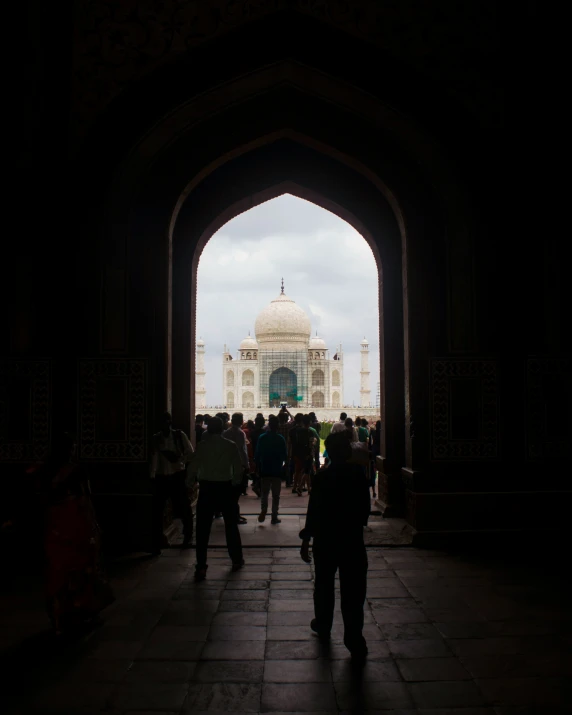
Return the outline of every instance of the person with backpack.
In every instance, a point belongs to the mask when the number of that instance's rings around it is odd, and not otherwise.
[[[313,470],[314,450],[317,444],[319,444],[319,438],[316,432],[310,425],[311,420],[309,415],[303,415],[302,420],[302,424],[295,429],[292,435],[292,453],[294,458],[295,466],[294,485],[298,496],[302,496],[302,491],[310,489],[310,476]]]
[[[174,514],[181,518],[183,525],[183,548],[191,548],[193,528],[193,516],[190,504],[186,480],[187,474],[187,466],[193,457],[193,449],[187,436],[182,430],[172,430],[172,420],[170,412],[165,412],[162,417],[162,429],[153,436],[150,476],[154,484],[153,497],[153,553],[158,556],[161,552],[163,537],[163,517],[164,509],[167,498],[171,499]]]

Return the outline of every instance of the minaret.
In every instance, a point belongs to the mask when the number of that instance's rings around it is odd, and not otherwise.
[[[196,357],[195,386],[195,406],[196,410],[205,408],[206,406],[205,369],[205,344],[201,337],[197,342]]]
[[[361,343],[361,359],[360,382],[360,403],[361,407],[371,407],[370,388],[369,354],[369,344],[365,337]]]

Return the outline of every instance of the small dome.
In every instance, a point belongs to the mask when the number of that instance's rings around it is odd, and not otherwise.
[[[326,350],[327,348],[325,341],[321,338],[316,335],[316,336],[310,339],[309,345],[309,349],[314,350]]]
[[[239,350],[258,350],[258,344],[256,340],[249,335],[240,342]]]
[[[363,346],[368,346],[369,344],[369,343],[365,337],[364,338],[360,344]]]
[[[197,347],[203,347],[205,346],[205,342],[201,339],[203,338],[199,338],[196,343]]]

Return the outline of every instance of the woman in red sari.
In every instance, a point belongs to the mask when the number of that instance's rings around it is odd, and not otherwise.
[[[67,433],[57,441],[47,462],[36,470],[37,487],[45,507],[45,522],[44,541],[46,564],[46,601],[48,613],[58,635],[84,628],[95,620],[99,611],[114,599],[103,572],[100,549],[101,543],[99,527],[97,523],[90,495],[89,483],[81,469],[73,460],[76,441]]]

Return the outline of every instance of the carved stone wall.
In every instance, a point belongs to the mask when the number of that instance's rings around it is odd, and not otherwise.
[[[50,443],[50,405],[51,395],[50,364],[49,360],[6,360],[0,362],[0,462],[33,462],[43,460],[48,454]]]
[[[498,388],[497,361],[489,359],[445,359],[432,359],[431,367],[432,425],[432,436],[431,455],[432,461],[497,459],[499,455],[498,421]]]
[[[79,455],[81,460],[94,461],[128,461],[141,462],[147,460],[147,361],[143,359],[92,359],[79,361]]]
[[[499,92],[494,83],[494,75],[486,70],[499,43],[495,3],[473,0],[457,3],[404,0],[398,3],[366,0],[162,0],[84,0],[76,4],[72,93],[72,132],[77,140],[86,132],[109,102],[131,83],[202,44],[256,19],[278,11],[292,10],[312,17],[379,47],[426,76],[431,77],[457,95],[469,110],[479,114],[483,124],[494,125],[501,121]]]
[[[526,413],[527,435],[527,460],[570,459],[569,452],[572,434],[572,422],[570,418],[570,412],[572,400],[572,362],[569,358],[547,357],[536,357],[527,359],[526,374]]]

